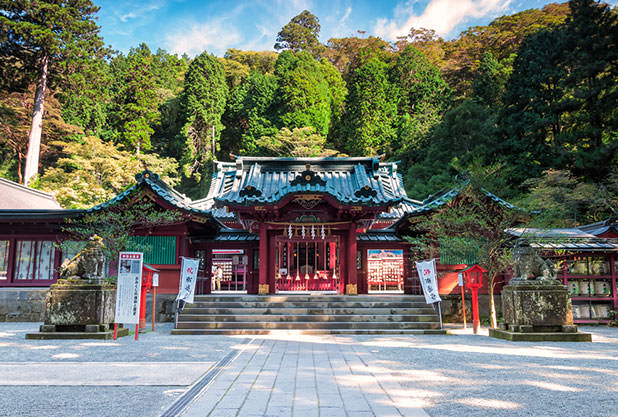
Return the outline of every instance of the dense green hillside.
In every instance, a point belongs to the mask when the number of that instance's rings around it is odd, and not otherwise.
[[[229,160],[231,155],[382,155],[389,160],[399,160],[409,196],[421,199],[451,184],[457,175],[474,175],[493,191],[517,203],[544,210],[543,222],[553,225],[570,225],[618,215],[618,11],[592,0],[573,0],[494,19],[489,25],[469,28],[449,42],[422,28],[411,28],[408,36],[393,43],[367,36],[330,39],[325,46],[318,41],[319,19],[307,10],[291,20],[273,41],[277,52],[229,50],[222,59],[205,52],[193,58],[150,50],[146,44],[137,45],[125,55],[103,47],[95,20],[97,9],[87,0],[64,2],[2,2],[0,18],[0,176],[23,182],[28,149],[33,149],[32,114],[44,103],[38,175],[32,185],[54,193],[65,207],[85,207],[105,200],[132,182],[132,176],[145,165],[159,172],[180,190],[194,197],[205,195],[214,159]],[[54,26],[49,15],[63,24]]]

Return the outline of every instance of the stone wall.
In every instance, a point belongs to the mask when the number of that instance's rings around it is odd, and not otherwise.
[[[155,322],[172,322],[174,319],[174,309],[176,294],[157,294],[156,299],[156,303],[155,307],[157,314],[155,317]],[[148,293],[147,295],[146,310],[146,322],[151,324],[152,320],[152,294]]]
[[[0,322],[12,321],[13,322],[42,322],[44,318],[45,308],[45,299],[48,288],[0,288]]]

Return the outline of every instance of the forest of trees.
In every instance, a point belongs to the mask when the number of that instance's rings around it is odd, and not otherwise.
[[[206,194],[214,159],[229,160],[234,155],[334,156],[384,155],[384,159],[398,161],[410,197],[421,199],[448,186],[465,174],[479,177],[488,189],[524,207],[541,211],[540,221],[547,226],[571,226],[618,215],[618,11],[594,0],[574,0],[497,18],[486,26],[471,27],[452,40],[443,40],[432,31],[417,27],[393,43],[360,32],[355,36],[319,42],[320,20],[306,9],[284,26],[273,41],[276,52],[229,49],[221,59],[205,51],[196,57],[180,56],[139,44],[125,54],[110,50],[101,39],[95,19],[98,9],[88,0],[67,0],[59,2],[0,1],[0,176],[54,193],[58,201],[67,208],[88,207],[106,200],[133,183],[133,175],[146,166],[183,193],[195,198]]]

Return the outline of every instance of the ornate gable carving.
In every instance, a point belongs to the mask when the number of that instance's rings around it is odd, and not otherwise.
[[[250,185],[247,185],[244,189],[239,192],[239,196],[242,197],[246,197],[244,196],[251,197],[258,197],[262,195],[262,193],[259,189],[255,188]]]
[[[377,195],[377,191],[376,191],[367,185],[365,185],[365,186],[355,192],[355,196],[358,197],[376,197]]]
[[[306,170],[302,172],[294,179],[289,184],[293,186],[300,185],[306,185],[308,184],[313,185],[317,185],[326,186],[326,181],[321,178],[317,173],[311,170],[311,167],[308,163],[306,166]]]

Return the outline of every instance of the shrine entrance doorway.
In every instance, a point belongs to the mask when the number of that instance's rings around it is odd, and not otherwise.
[[[340,241],[339,236],[328,236],[323,239],[277,236],[276,241],[276,264],[275,273],[276,291],[330,291],[343,293],[343,288],[340,267]]]

